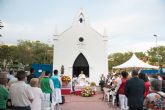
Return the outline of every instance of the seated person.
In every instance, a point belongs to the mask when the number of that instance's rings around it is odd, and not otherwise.
[[[165,104],[164,100],[161,99],[164,98],[165,98],[165,93],[161,91],[161,81],[157,79],[156,79],[152,81],[151,82],[151,83],[150,87],[151,85],[151,91],[152,89],[151,93],[149,93],[146,97],[144,101],[144,107],[148,110],[164,110],[165,106]]]

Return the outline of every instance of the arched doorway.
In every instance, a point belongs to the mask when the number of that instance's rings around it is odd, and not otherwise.
[[[83,72],[85,75],[85,76],[89,77],[89,65],[87,60],[83,54],[81,53],[80,53],[74,62],[73,67],[73,77],[75,74],[77,78],[81,72],[82,70]]]

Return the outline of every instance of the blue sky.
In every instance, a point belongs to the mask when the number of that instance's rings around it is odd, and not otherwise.
[[[5,27],[0,31],[0,33],[4,36],[0,38],[0,43],[11,44],[16,44],[18,40],[39,40],[46,43],[52,43],[50,39],[53,39],[53,34],[56,26],[58,27],[58,31],[61,32],[71,26],[73,21],[74,17],[81,7],[86,14],[92,27],[102,34],[105,28],[108,36],[109,36],[108,49],[108,53],[134,51],[145,51],[151,47],[155,46],[155,39],[153,34],[158,34],[158,45],[165,45],[165,0],[0,0],[0,19]]]

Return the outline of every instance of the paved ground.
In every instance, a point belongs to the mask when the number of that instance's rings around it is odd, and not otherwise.
[[[113,105],[109,102],[110,103],[103,101],[102,100],[102,94],[100,93],[96,94],[95,96],[91,97],[85,97],[73,95],[69,95],[65,96],[66,101],[67,102],[59,107],[63,110],[119,110],[119,108],[112,106]]]

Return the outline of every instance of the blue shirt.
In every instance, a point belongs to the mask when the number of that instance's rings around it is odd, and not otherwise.
[[[55,75],[50,78],[52,79],[54,86],[54,88],[61,88],[60,82],[58,78],[59,77]]]

